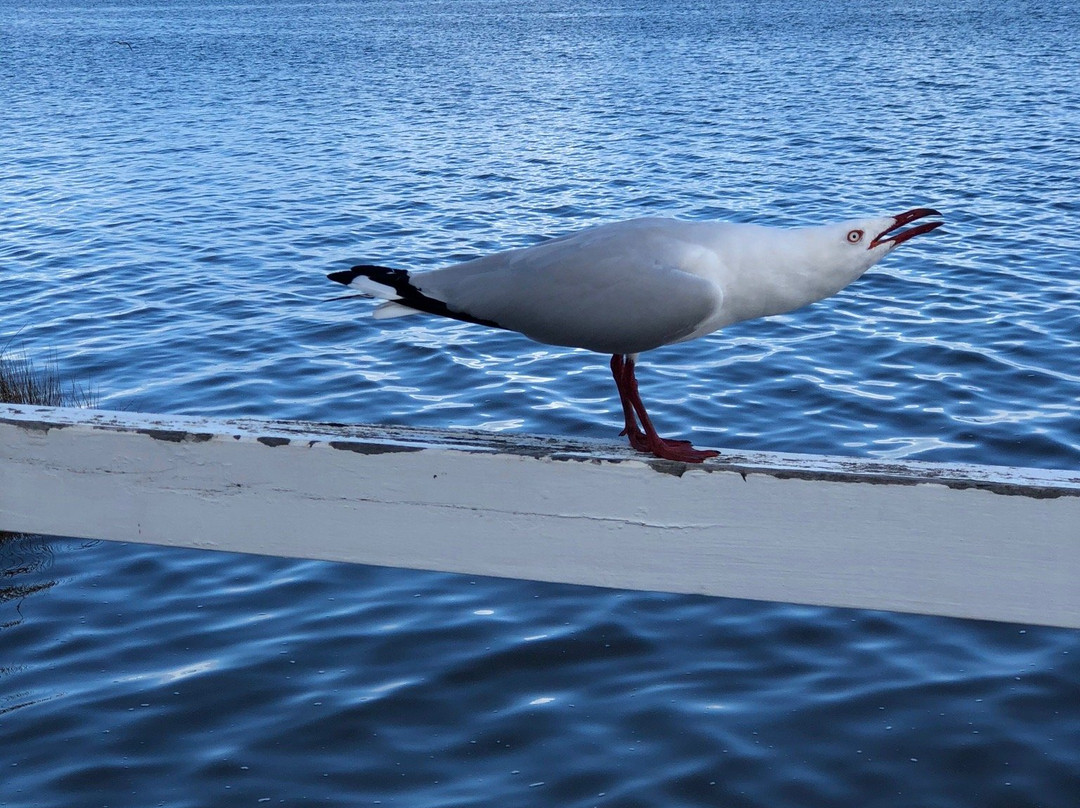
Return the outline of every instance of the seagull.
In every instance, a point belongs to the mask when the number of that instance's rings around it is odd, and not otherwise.
[[[508,250],[434,270],[419,272],[363,264],[326,276],[352,290],[347,296],[382,299],[373,316],[382,319],[421,312],[520,333],[540,343],[585,349],[611,355],[610,365],[626,423],[622,432],[635,450],[673,461],[699,463],[720,453],[696,448],[689,441],[660,438],[639,395],[635,367],[641,353],[667,345],[696,339],[742,321],[785,313],[836,294],[903,243],[942,225],[940,220],[911,223],[941,214],[931,208],[917,208],[892,216],[865,218],[813,227],[783,229],[748,223],[726,223],[650,217],[598,225],[523,248]]]

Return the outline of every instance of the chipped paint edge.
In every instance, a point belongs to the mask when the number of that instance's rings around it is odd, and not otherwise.
[[[495,453],[568,462],[635,463],[677,478],[688,472],[762,474],[778,478],[892,485],[938,484],[957,490],[971,489],[984,490],[1001,495],[1039,498],[1080,497],[1080,471],[1005,467],[916,461],[886,461],[864,458],[722,449],[720,456],[699,465],[648,457],[614,441],[570,439],[560,437],[381,425],[286,421],[248,418],[215,418],[21,405],[0,405],[0,422],[39,432],[73,427],[133,432],[171,443],[208,441],[213,439],[252,440],[272,448],[296,443],[324,443],[335,449],[363,454],[374,454],[419,451],[426,448],[442,448],[466,452]]]

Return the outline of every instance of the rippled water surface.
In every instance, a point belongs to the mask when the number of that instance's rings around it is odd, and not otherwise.
[[[810,308],[644,356],[641,388],[660,427],[705,445],[1073,469],[1080,465],[1080,272],[1076,236],[1080,210],[1080,12],[1063,3],[656,2],[198,2],[8,2],[0,7],[0,340],[95,387],[103,408],[476,428],[614,438],[622,420],[604,358],[465,324],[417,318],[375,323],[359,301],[335,301],[325,273],[363,260],[421,270],[605,221],[650,214],[796,225],[931,205],[945,213],[946,228],[908,244],[843,293]],[[0,538],[0,805],[381,805],[1066,806],[1080,794],[1080,641],[1077,632],[558,586],[21,536]]]

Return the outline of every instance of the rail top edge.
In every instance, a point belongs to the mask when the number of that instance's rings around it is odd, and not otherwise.
[[[721,449],[721,455],[699,465],[664,460],[637,453],[620,442],[589,439],[474,430],[244,418],[225,418],[9,404],[0,404],[0,426],[43,432],[69,429],[141,434],[161,440],[192,443],[212,440],[255,441],[272,447],[329,445],[370,454],[410,450],[435,450],[504,455],[539,459],[634,465],[673,475],[726,473],[753,474],[834,482],[896,484],[938,484],[956,488],[975,488],[1000,494],[1044,498],[1080,495],[1080,470],[1044,469],[743,450]]]

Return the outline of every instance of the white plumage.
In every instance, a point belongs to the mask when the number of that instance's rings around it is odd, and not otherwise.
[[[783,230],[755,225],[644,218],[597,226],[529,247],[506,251],[420,274],[366,265],[328,275],[361,295],[385,300],[374,315],[379,318],[426,312],[519,332],[537,341],[612,354],[612,370],[623,405],[627,434],[634,448],[674,460],[698,462],[718,452],[696,450],[686,441],[668,441],[658,437],[638,396],[634,367],[639,352],[696,338],[740,321],[787,312],[837,293],[904,241],[942,225],[940,221],[926,222],[900,232],[900,227],[927,216],[941,216],[936,211],[921,207],[895,216],[862,219],[816,227]]]

